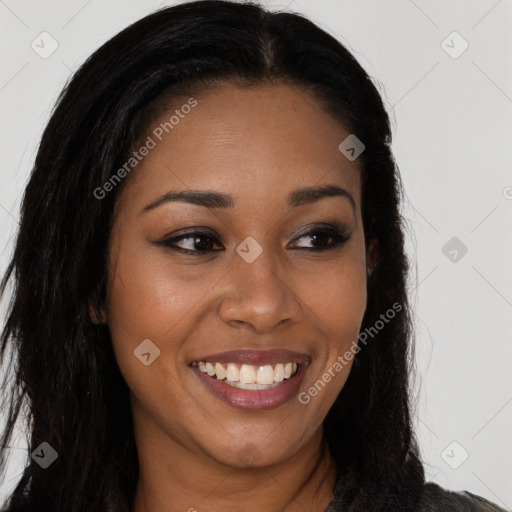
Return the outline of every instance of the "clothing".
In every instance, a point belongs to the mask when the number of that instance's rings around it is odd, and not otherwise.
[[[483,498],[466,491],[453,491],[447,490],[434,483],[427,483],[424,487],[417,507],[414,512],[510,512]],[[324,512],[347,512],[342,507],[340,493],[342,480],[338,480],[334,490],[335,494],[334,498]]]
[[[506,510],[491,502],[481,497],[466,491],[455,492],[446,490],[434,483],[430,483],[425,486],[422,497],[420,512],[431,512],[439,510],[443,510],[457,512],[467,511],[476,512],[507,512]]]

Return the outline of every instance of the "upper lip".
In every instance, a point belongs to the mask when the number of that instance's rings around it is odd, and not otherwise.
[[[306,354],[283,349],[260,350],[248,349],[239,349],[208,355],[200,358],[194,359],[193,363],[201,362],[220,363],[230,363],[247,364],[256,366],[265,365],[272,365],[280,363],[294,362],[298,364],[310,364],[311,358]]]

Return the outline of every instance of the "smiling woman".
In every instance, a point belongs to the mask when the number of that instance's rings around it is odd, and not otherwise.
[[[115,512],[240,511],[282,512],[500,510],[496,506],[466,492],[455,493],[426,482],[410,420],[409,373],[412,327],[406,285],[409,265],[404,252],[400,178],[390,149],[391,137],[388,117],[374,84],[350,53],[339,43],[299,14],[269,12],[260,6],[211,0],[191,2],[160,10],[130,26],[101,47],[83,65],[64,90],[44,134],[24,200],[15,252],[1,289],[14,280],[14,297],[2,339],[2,356],[10,346],[19,357],[2,446],[7,447],[24,400],[29,399],[29,453],[34,453],[6,506],[9,511]]]

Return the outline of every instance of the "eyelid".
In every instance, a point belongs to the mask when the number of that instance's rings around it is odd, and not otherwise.
[[[186,252],[206,253],[216,251],[217,249],[210,251],[193,251],[172,246],[173,244],[185,239],[197,237],[210,237],[216,245],[220,240],[219,236],[207,228],[199,227],[193,227],[172,235],[166,235],[160,239],[152,242],[156,245],[160,245],[165,247],[174,248],[179,251]]]
[[[351,234],[352,232],[348,225],[342,223],[336,219],[332,219],[332,220],[324,222],[318,223],[313,222],[295,231],[292,235],[292,239],[299,238],[313,231],[318,230],[332,230],[340,233],[341,234]],[[302,230],[302,234],[298,234],[301,232]]]
[[[346,225],[335,219],[329,221],[321,223],[311,223],[296,230],[292,233],[291,238],[292,241],[308,234],[312,231],[324,229],[336,231],[341,235],[351,236],[352,230]],[[182,231],[178,230],[177,234],[164,235],[161,239],[154,243],[163,243],[176,240],[186,236],[187,235],[204,235],[209,236],[219,241],[219,236],[213,231],[210,228],[201,226],[194,226],[189,228],[185,228]],[[299,232],[303,229],[302,233]]]

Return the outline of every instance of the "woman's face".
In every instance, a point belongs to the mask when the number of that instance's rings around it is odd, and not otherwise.
[[[350,134],[325,113],[314,97],[286,86],[269,86],[247,89],[227,85],[190,100],[186,97],[152,124],[139,159],[118,200],[111,239],[108,296],[105,312],[119,366],[131,392],[134,422],[139,431],[185,450],[230,465],[268,465],[290,457],[318,433],[324,418],[347,379],[353,360],[340,358],[355,345],[366,306],[366,254],[361,216],[360,175],[357,160],[349,161],[337,147]],[[339,192],[328,196],[298,191],[325,186],[339,187]],[[172,200],[172,194],[196,190],[195,201]],[[204,205],[198,198],[206,191],[222,198],[203,198]]]

